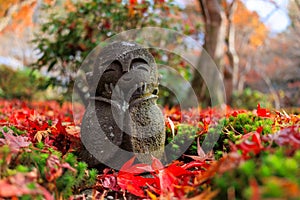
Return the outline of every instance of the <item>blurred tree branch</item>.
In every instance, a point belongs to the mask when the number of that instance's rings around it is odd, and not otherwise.
[[[295,0],[295,3],[299,11],[300,11],[300,1],[299,0]]]

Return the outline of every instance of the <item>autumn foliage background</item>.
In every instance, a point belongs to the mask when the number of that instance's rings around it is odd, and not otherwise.
[[[256,12],[249,11],[245,5],[246,1],[220,1],[210,0],[188,1],[184,8],[180,8],[171,1],[130,1],[126,2],[91,0],[87,1],[31,0],[0,0],[0,63],[0,197],[16,199],[85,199],[87,195],[97,199],[111,198],[117,199],[296,199],[300,197],[300,166],[299,65],[299,14],[300,6],[298,0],[290,1],[287,11],[292,24],[281,33],[273,33]],[[80,121],[85,109],[83,104],[75,104],[76,114],[70,102],[76,71],[87,54],[100,42],[121,31],[146,26],[168,27],[190,36],[203,45],[223,74],[228,106],[210,109],[206,90],[201,77],[194,73],[187,63],[175,55],[158,52],[154,55],[159,64],[168,63],[193,85],[202,106],[200,109],[182,110],[176,105],[177,101],[173,94],[164,88],[160,89],[160,102],[165,118],[167,139],[166,143],[173,144],[174,151],[180,151],[180,142],[189,137],[194,138],[194,142],[182,156],[165,166],[153,157],[152,165],[134,164],[134,158],[128,161],[119,172],[112,169],[92,169],[76,158],[80,147]],[[212,152],[204,152],[202,148],[204,139],[209,134],[220,134]],[[276,9],[282,9],[277,1],[267,1]],[[82,92],[82,103],[86,92],[84,86],[78,86],[78,90]],[[203,62],[200,56],[199,63]]]

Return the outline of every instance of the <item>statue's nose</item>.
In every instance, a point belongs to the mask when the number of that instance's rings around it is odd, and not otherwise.
[[[124,76],[123,79],[125,81],[131,81],[132,79],[132,77],[128,76]]]
[[[127,82],[131,81],[133,79],[134,75],[135,74],[131,74],[133,73],[129,71],[124,71],[123,74],[122,79]]]

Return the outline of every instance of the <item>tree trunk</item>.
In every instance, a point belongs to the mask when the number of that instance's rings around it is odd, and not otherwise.
[[[229,72],[227,74],[225,71],[224,78],[225,85],[227,97],[227,103],[231,104],[231,101],[232,93],[238,89],[239,68],[239,58],[236,51],[235,46],[235,28],[233,22],[233,15],[237,7],[236,0],[233,0],[232,2],[228,4],[228,6],[226,10],[226,16],[228,20],[227,28],[226,33],[226,41],[227,49],[226,54],[228,58],[229,64],[228,69],[224,69]]]
[[[200,74],[195,71],[193,80],[192,81],[192,86],[195,93],[197,97],[199,102],[206,106],[211,105],[211,97],[208,91],[207,86],[214,85],[214,81],[217,75],[213,73],[211,69],[213,68],[215,63],[221,72],[223,74],[222,64],[221,62],[223,58],[224,54],[224,45],[226,33],[226,17],[224,12],[218,0],[199,0],[202,9],[202,13],[205,25],[205,38],[204,49],[209,55],[208,57],[206,53],[202,52],[200,57],[198,63],[197,69],[202,73]],[[223,92],[217,85],[214,89],[215,94],[217,94],[217,99],[220,99]],[[213,64],[211,61],[212,58],[214,62]],[[201,76],[206,76],[206,80],[204,77]]]

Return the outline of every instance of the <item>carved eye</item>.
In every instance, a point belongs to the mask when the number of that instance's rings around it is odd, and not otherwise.
[[[134,59],[131,64],[131,69],[138,70],[142,70],[148,72],[150,71],[148,63],[144,60],[139,58],[135,59]]]
[[[107,69],[103,72],[105,73],[109,72],[113,72],[117,70],[110,68],[108,69]]]
[[[121,71],[121,66],[120,62],[116,61],[113,62],[108,66],[104,72],[104,73],[113,72]]]
[[[140,64],[142,65],[139,65],[133,68],[140,70],[144,70],[143,71],[149,72],[148,65],[144,64]]]

